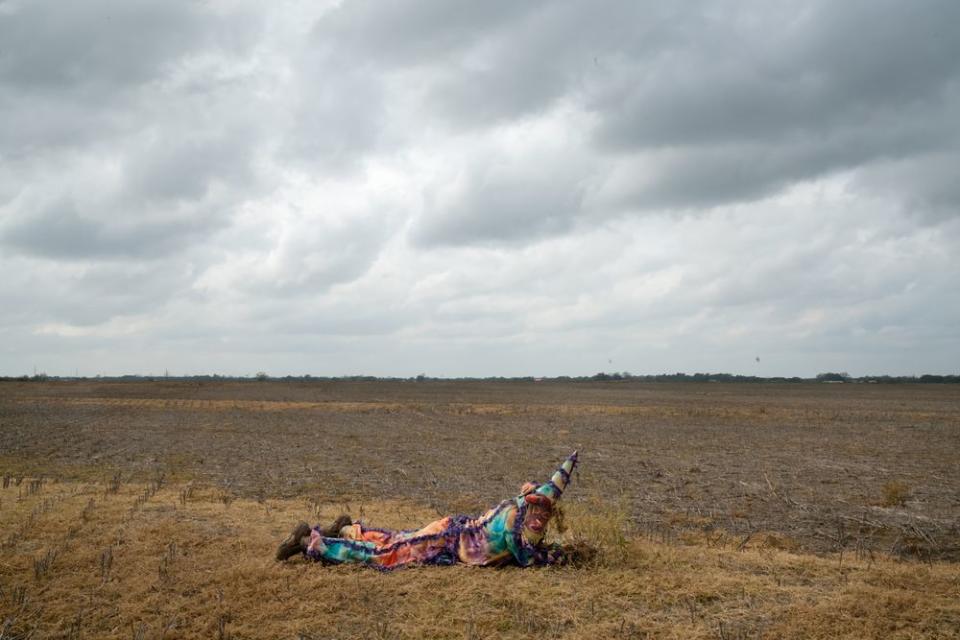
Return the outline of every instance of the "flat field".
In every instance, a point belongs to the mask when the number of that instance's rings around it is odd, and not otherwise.
[[[821,638],[960,638],[960,386],[906,385],[373,382],[110,383],[88,382],[0,383],[0,638],[470,638]],[[408,528],[447,513],[475,513],[515,493],[524,480],[542,480],[574,448],[581,450],[581,465],[565,497],[565,526],[556,539],[585,541],[601,550],[596,560],[585,566],[539,569],[416,568],[385,574],[358,567],[324,567],[297,560],[278,565],[272,558],[275,546],[297,520],[326,522],[344,510],[372,524]]]

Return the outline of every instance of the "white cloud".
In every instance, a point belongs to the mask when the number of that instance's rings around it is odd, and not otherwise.
[[[720,11],[704,4],[623,3],[599,12],[590,3],[489,3],[469,9],[434,0],[313,4],[294,0],[268,12],[256,3],[154,3],[139,10],[105,0],[78,10],[48,2],[2,4],[0,66],[0,217],[0,374],[20,374],[38,364],[51,373],[69,373],[93,361],[101,373],[174,371],[490,375],[723,370],[744,373],[807,375],[823,370],[904,373],[953,371],[960,355],[959,193],[953,173],[960,147],[960,76],[955,3],[749,3]]]

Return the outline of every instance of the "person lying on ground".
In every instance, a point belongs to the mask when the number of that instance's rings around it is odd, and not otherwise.
[[[388,570],[415,564],[450,565],[459,562],[471,565],[488,566],[515,564],[523,567],[563,563],[573,560],[560,545],[544,543],[544,536],[558,500],[567,486],[578,461],[577,451],[573,451],[545,484],[527,483],[522,486],[520,495],[502,502],[477,518],[460,515],[444,517],[419,529],[407,530],[388,530],[369,527],[343,514],[329,527],[311,526],[304,522],[299,523],[277,550],[276,559],[282,561],[298,554],[325,564],[360,563],[384,570]]]

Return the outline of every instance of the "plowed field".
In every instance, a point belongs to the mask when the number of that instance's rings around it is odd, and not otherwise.
[[[960,612],[960,389],[952,386],[384,382],[249,383],[0,383],[0,637],[124,638],[183,637],[391,638],[596,637],[959,637]],[[569,529],[558,537],[585,539],[601,549],[600,559],[588,567],[520,571],[422,568],[385,575],[359,568],[272,562],[272,549],[296,520],[325,521],[344,509],[377,525],[411,527],[444,513],[474,513],[516,492],[523,480],[542,480],[574,448],[581,450],[581,467],[564,499]]]

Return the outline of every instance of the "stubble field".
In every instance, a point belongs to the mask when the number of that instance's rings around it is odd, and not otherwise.
[[[521,638],[960,637],[960,388],[940,385],[781,385],[588,383],[328,382],[223,383],[2,383],[0,393],[0,638]],[[275,546],[297,520],[326,522],[344,510],[375,525],[410,527],[447,513],[476,513],[517,491],[523,480],[543,480],[574,447],[581,451],[581,466],[564,498],[566,527],[558,539],[587,541],[602,551],[588,566],[539,569],[418,568],[385,574],[357,567],[323,567],[298,560],[279,565],[271,559]]]

